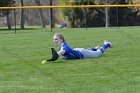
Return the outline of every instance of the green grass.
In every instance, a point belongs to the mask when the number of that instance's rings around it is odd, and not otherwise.
[[[140,40],[140,27],[121,27],[119,28],[88,28],[86,31],[85,28],[78,28],[72,29],[68,28],[62,29],[53,29],[53,32],[51,32],[47,29],[27,29],[23,31],[18,29],[16,34],[14,34],[14,30],[8,31],[4,29],[0,29],[0,93],[139,93],[140,83]],[[84,48],[92,47],[103,44],[104,39],[111,41],[113,43],[113,47],[107,50],[101,58],[97,58],[74,60],[64,60],[60,58],[54,63],[51,63],[42,65],[41,62],[42,60],[50,58],[51,56],[50,48],[52,47],[56,48],[52,41],[52,37],[55,32],[59,32],[63,33],[66,37],[67,41],[71,47],[86,47]]]

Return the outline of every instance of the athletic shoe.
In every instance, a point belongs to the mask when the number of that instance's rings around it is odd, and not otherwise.
[[[111,45],[109,47],[110,49],[112,47],[112,43],[107,41],[108,40],[104,40],[104,45],[107,44]]]

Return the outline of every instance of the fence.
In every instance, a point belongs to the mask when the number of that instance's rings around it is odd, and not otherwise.
[[[39,14],[38,16],[38,11],[35,11],[41,9],[42,9],[43,13],[43,16],[45,21],[45,25],[47,25],[51,24],[51,28],[53,27],[52,24],[54,19],[52,18],[55,18],[55,22],[54,23],[60,24],[67,20],[67,18],[64,19],[59,16],[60,14],[59,10],[70,9],[68,10],[77,9],[82,9],[82,10],[84,14],[77,14],[77,19],[72,19],[73,17],[69,17],[69,19],[71,18],[71,23],[76,25],[75,27],[81,27],[77,25],[82,22],[84,22],[82,27],[86,26],[85,27],[87,28],[89,24],[90,24],[92,20],[90,20],[90,23],[88,19],[89,17],[87,12],[91,12],[90,11],[86,9],[97,9],[101,8],[105,10],[106,10],[106,13],[102,14],[103,15],[99,18],[98,19],[98,21],[100,21],[99,19],[102,18],[104,15],[105,23],[102,23],[101,26],[105,26],[108,27],[109,25],[109,23],[107,22],[109,14],[107,12],[107,9],[111,8],[115,8],[115,12],[114,12],[116,16],[114,16],[115,18],[115,20],[113,19],[117,27],[118,25],[119,27],[119,22],[121,18],[121,16],[119,20],[120,13],[119,9],[130,8],[130,9],[139,8],[140,6],[140,4],[135,4],[121,5],[117,4],[119,5],[77,5],[57,6],[23,6],[7,7],[0,7],[0,10],[14,10],[13,14],[12,12],[11,15],[11,20],[13,24],[11,25],[15,25],[16,28],[16,25],[20,25],[20,15],[19,11],[22,9],[23,9],[27,12],[24,15],[25,25],[40,25],[40,20],[41,16]],[[3,19],[4,17],[0,19],[1,20],[1,24],[0,25],[4,25],[5,26],[6,21]],[[138,18],[134,21],[139,21],[140,19],[139,15]],[[81,15],[83,16],[81,21],[80,16]],[[67,16],[73,16],[73,14],[71,14]],[[98,25],[93,25],[93,27],[95,27]],[[96,19],[96,17],[94,20],[95,23]],[[49,11],[52,9],[53,9],[53,11]],[[131,17],[135,17],[134,15]],[[93,13],[96,14],[96,13],[97,12]],[[128,20],[130,20],[129,18]],[[122,21],[124,21],[123,19]],[[78,19],[80,20],[77,20]],[[75,22],[72,22],[73,21]]]

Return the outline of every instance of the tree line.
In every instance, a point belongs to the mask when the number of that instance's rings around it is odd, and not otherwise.
[[[136,26],[140,25],[140,16],[139,14],[140,12],[138,8],[132,8],[126,7],[124,8],[81,8],[67,9],[63,9],[62,12],[69,22],[71,27],[86,27],[84,26],[91,27],[102,27],[107,26],[105,27],[112,26]],[[133,0],[72,0],[76,2],[65,2],[66,4],[77,5],[88,5],[109,4],[133,4]],[[63,0],[64,3],[65,0]]]
[[[9,16],[3,21],[8,20],[7,24],[3,24],[8,26],[8,29],[11,29],[11,26],[14,25],[14,16],[17,16],[16,17],[17,25],[20,25],[20,28],[23,29],[25,28],[25,25],[41,25],[42,28],[45,28],[47,24],[48,25],[51,21],[51,25],[53,27],[55,27],[55,22],[53,21],[54,17],[52,20],[48,19],[50,18],[50,9],[16,9],[15,12],[16,10],[16,15],[14,15],[14,11],[13,13],[14,10],[0,10],[0,17],[6,18],[4,17]],[[0,3],[0,7],[13,6],[34,6],[32,5],[37,6],[42,6],[44,3],[44,1],[40,0],[0,0],[0,2],[4,2],[5,3]],[[46,3],[44,4],[49,5],[52,3],[48,2],[52,0],[47,0],[45,1]],[[56,9],[53,9],[52,14],[53,17],[54,16],[56,15],[53,15],[53,13],[56,14]],[[53,2],[52,5],[56,3],[54,2]],[[8,12],[7,14],[4,12]]]
[[[45,25],[50,25],[54,28],[56,23],[59,24],[63,22],[67,22],[69,27],[86,27],[84,26],[91,27],[102,27],[107,26],[105,27],[112,26],[127,26],[140,25],[140,16],[139,14],[140,12],[138,8],[131,8],[125,7],[127,8],[75,8],[69,9],[71,8],[57,9],[52,9],[54,10],[48,9],[22,9],[16,10],[16,15],[17,13],[18,17],[16,17],[18,25],[20,25],[20,28],[23,29],[25,28],[25,25],[42,25],[40,26],[44,28],[47,26]],[[42,0],[0,0],[0,7],[12,6],[21,5],[19,6],[34,5],[40,6],[45,5],[89,5],[108,4],[133,4],[133,0],[44,0],[46,1]],[[5,17],[7,21],[6,21],[8,29],[11,29],[11,26],[15,24],[14,23],[13,16],[14,16],[13,11],[15,10],[0,10],[0,17]],[[52,13],[52,17],[51,15]]]

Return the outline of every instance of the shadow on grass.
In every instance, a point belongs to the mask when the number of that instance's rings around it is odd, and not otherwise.
[[[18,28],[14,29],[15,28],[10,29],[4,28],[0,28],[0,31],[9,31],[22,30],[34,30],[43,29],[41,28],[28,28],[22,29]]]
[[[16,30],[13,28],[9,30],[10,29],[4,28],[0,28],[0,34],[10,34],[23,33],[31,33],[39,31],[44,31],[42,32],[47,31],[49,30],[45,28],[27,28],[23,29],[17,28]]]
[[[59,59],[55,61],[51,61],[47,63],[65,63],[76,62],[74,63],[78,62],[82,62],[80,61],[84,60],[86,59],[60,59],[59,61]],[[89,59],[91,59],[90,57]],[[88,58],[87,57],[87,59],[88,59]]]
[[[63,60],[59,61],[51,61],[47,63],[67,63],[66,60]]]

